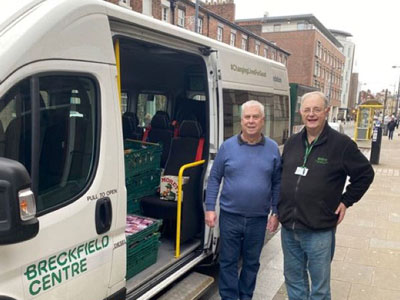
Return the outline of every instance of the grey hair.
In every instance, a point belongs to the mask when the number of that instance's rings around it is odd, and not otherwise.
[[[319,91],[315,91],[307,93],[302,96],[300,101],[301,105],[302,106],[305,99],[310,97],[313,96],[317,96],[321,98],[324,102],[324,108],[327,108],[329,105],[329,101],[325,94]]]
[[[263,118],[265,117],[264,107],[259,101],[253,100],[249,100],[241,105],[241,118],[243,118],[243,112],[245,109],[246,108],[254,106],[257,106],[259,109]]]

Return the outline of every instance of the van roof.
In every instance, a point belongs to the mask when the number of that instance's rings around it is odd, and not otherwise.
[[[32,9],[39,4],[45,0],[20,0],[18,1],[2,1],[0,5],[0,33],[9,25],[13,22],[17,20]]]

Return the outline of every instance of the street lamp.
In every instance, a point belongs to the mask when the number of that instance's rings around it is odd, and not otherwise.
[[[395,114],[396,119],[398,115],[399,95],[400,97],[400,76],[399,74],[398,90],[396,99]],[[391,67],[393,68],[400,68],[400,66],[398,66],[394,65],[394,66]]]

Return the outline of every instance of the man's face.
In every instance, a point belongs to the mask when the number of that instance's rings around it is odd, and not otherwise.
[[[258,106],[250,106],[245,108],[242,114],[241,122],[242,132],[243,133],[245,137],[250,136],[257,136],[261,134],[263,126],[264,126],[264,119]]]
[[[306,98],[303,102],[301,106],[300,113],[304,124],[307,130],[312,130],[317,131],[321,130],[324,126],[326,118],[329,112],[329,108],[325,108],[324,101],[320,96],[316,95],[311,96]]]

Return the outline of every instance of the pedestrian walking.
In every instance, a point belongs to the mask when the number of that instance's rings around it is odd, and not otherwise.
[[[393,134],[396,126],[396,122],[393,116],[390,121],[389,121],[387,125],[388,131],[388,139],[391,140],[393,139]]]
[[[208,182],[205,205],[206,209],[205,221],[208,226],[214,227],[217,221],[215,206],[222,179],[223,185],[219,201],[220,205],[219,225],[220,229],[220,254],[219,259],[220,267],[219,290],[222,300],[252,299],[259,267],[259,260],[264,241],[266,228],[271,231],[275,231],[278,227],[277,208],[280,186],[281,166],[280,153],[276,142],[262,134],[265,119],[264,106],[258,101],[250,100],[242,105],[241,114],[241,133],[228,139],[221,145],[212,167]],[[239,275],[238,266],[240,257],[242,257],[242,268]],[[272,212],[268,221],[269,212]]]
[[[280,198],[278,205],[279,219],[282,225],[281,238],[284,257],[284,273],[289,299],[294,300],[331,300],[330,283],[331,263],[334,253],[336,228],[344,218],[346,209],[359,200],[367,190],[373,180],[374,172],[368,160],[359,150],[356,144],[349,137],[330,128],[326,120],[329,112],[328,101],[325,95],[320,92],[311,92],[302,96],[300,111],[302,119],[305,126],[301,132],[290,137],[285,145],[282,157],[282,176]],[[343,192],[347,176],[350,176],[350,183]]]

